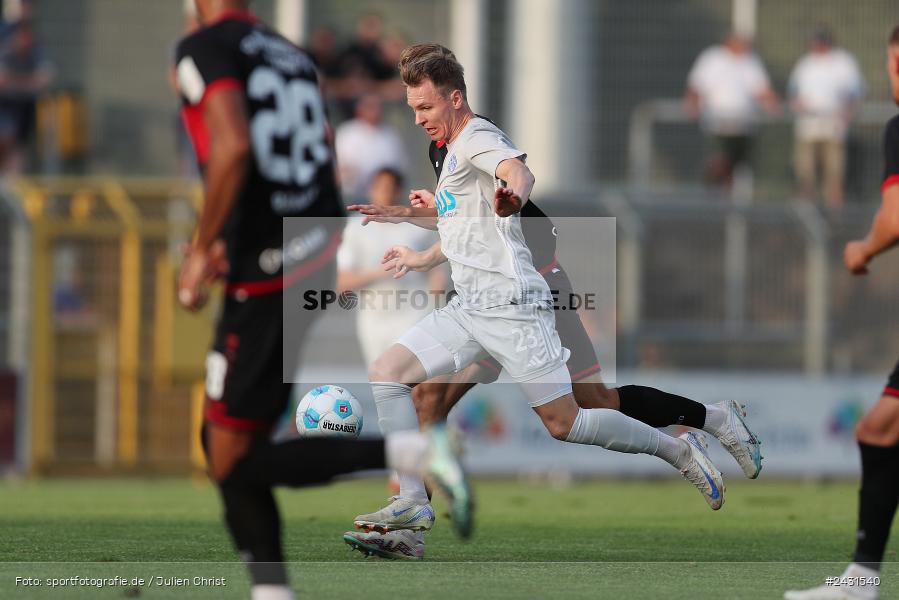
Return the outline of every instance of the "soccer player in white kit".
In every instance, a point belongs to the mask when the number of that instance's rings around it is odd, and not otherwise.
[[[463,70],[451,51],[435,43],[406,47],[400,59],[400,71],[416,121],[433,140],[443,140],[449,149],[436,190],[440,246],[435,248],[435,262],[448,260],[457,296],[407,331],[368,368],[378,414],[383,433],[418,428],[411,387],[428,379],[457,372],[490,354],[520,386],[527,400],[554,438],[573,443],[595,445],[624,453],[644,453],[658,456],[682,472],[715,511],[723,505],[725,488],[721,474],[708,458],[704,439],[691,432],[677,439],[612,409],[580,409],[574,400],[566,361],[569,355],[556,334],[551,291],[534,266],[522,232],[519,212],[534,186],[534,177],[524,162],[527,154],[515,147],[509,137],[491,122],[475,116],[467,103]],[[385,509],[355,518],[358,527],[378,531],[423,531],[431,528],[435,517],[420,477],[401,475],[400,492]],[[393,260],[397,276],[417,266]]]

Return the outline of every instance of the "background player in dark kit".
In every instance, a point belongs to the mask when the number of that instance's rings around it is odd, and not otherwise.
[[[401,470],[421,470],[408,459],[428,448],[421,439],[401,438],[385,441],[363,441],[328,438],[272,444],[268,436],[273,424],[286,408],[291,388],[282,377],[282,346],[296,352],[314,313],[285,338],[281,298],[308,286],[333,285],[335,256],[343,223],[325,117],[314,68],[307,55],[261,23],[247,11],[247,0],[196,0],[203,28],[183,39],[177,47],[176,70],[184,117],[204,174],[205,199],[194,240],[183,264],[178,286],[180,302],[189,310],[203,306],[206,284],[223,275],[226,279],[226,300],[208,360],[203,438],[212,477],[219,486],[225,509],[225,521],[241,557],[250,565],[254,600],[292,599],[283,563],[280,519],[271,486],[322,483],[344,472],[385,467],[392,447],[406,446]],[[296,232],[313,250],[295,264],[281,265],[282,217],[310,216],[308,230]],[[458,469],[458,463],[449,458],[445,466]]]
[[[859,422],[856,428],[856,435],[861,455],[862,469],[856,549],[852,562],[837,580],[837,586],[829,585],[802,591],[789,591],[784,596],[789,600],[812,600],[838,597],[855,598],[877,598],[879,586],[872,583],[879,577],[880,567],[899,499],[899,363],[891,374],[878,402]],[[856,276],[868,273],[867,265],[876,256],[894,247],[899,241],[899,116],[895,116],[887,124],[884,136],[885,171],[881,187],[882,204],[865,239],[848,242],[844,251],[845,267]],[[890,36],[887,52],[888,61],[887,68],[893,100],[899,105],[899,26],[895,26]]]

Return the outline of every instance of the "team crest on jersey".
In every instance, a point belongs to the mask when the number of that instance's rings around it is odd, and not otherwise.
[[[453,174],[457,166],[457,158],[455,154],[454,154],[449,157],[447,166],[449,174]]]

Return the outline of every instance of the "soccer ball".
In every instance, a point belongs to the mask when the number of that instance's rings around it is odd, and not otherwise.
[[[342,387],[334,385],[323,385],[310,390],[301,400],[297,406],[296,419],[297,431],[301,437],[323,437],[328,436],[351,437],[358,437],[361,431],[363,423],[363,413],[361,405],[351,392]]]

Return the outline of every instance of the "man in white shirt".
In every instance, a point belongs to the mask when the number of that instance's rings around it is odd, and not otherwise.
[[[845,143],[849,124],[864,94],[864,80],[855,59],[845,50],[835,47],[831,33],[820,29],[812,38],[809,52],[798,61],[791,74],[788,88],[792,109],[796,113],[794,166],[802,199],[811,200],[817,196],[817,165],[822,167],[822,193],[830,207],[839,208],[844,201]]]
[[[519,211],[529,198],[535,179],[525,162],[526,155],[495,124],[474,114],[467,102],[463,69],[451,51],[437,44],[421,44],[404,49],[399,68],[416,121],[434,142],[443,142],[448,149],[435,194],[440,242],[431,249],[429,264],[411,264],[393,247],[385,256],[385,264],[399,276],[411,270],[429,270],[433,265],[448,261],[456,296],[442,309],[435,310],[399,338],[369,367],[369,377],[378,412],[379,425],[384,433],[417,429],[419,424],[412,398],[412,387],[427,380],[459,372],[479,360],[491,355],[520,386],[526,400],[554,438],[571,443],[601,446],[618,452],[651,454],[668,462],[699,490],[713,511],[723,505],[725,489],[721,474],[708,457],[704,438],[690,431],[677,439],[613,409],[577,407],[566,365],[570,351],[562,346],[556,330],[551,289],[536,269],[523,233]],[[358,528],[382,532],[409,531],[407,545],[421,545],[420,532],[431,529],[435,517],[421,478],[400,475],[400,495],[380,511],[355,517]],[[470,530],[471,522],[455,523],[463,531]]]
[[[384,270],[381,260],[386,249],[398,244],[421,250],[429,248],[438,238],[435,233],[408,223],[391,224],[367,221],[363,218],[353,218],[348,221],[337,257],[337,285],[339,293],[357,289],[360,301],[356,311],[357,335],[366,365],[370,364],[402,334],[430,312],[434,304],[435,292],[443,288],[442,272],[436,270],[428,274],[416,272],[400,279],[392,278],[393,273]],[[382,169],[375,174],[369,187],[369,199],[372,205],[391,206],[396,205],[402,186],[402,175],[391,169]]]
[[[335,148],[337,156],[338,172],[343,192],[347,198],[356,201],[363,199],[374,174],[382,168],[391,168],[403,174],[407,172],[408,160],[401,138],[394,128],[383,122],[383,102],[376,94],[365,94],[357,101],[354,118],[337,127],[335,137]]]
[[[702,52],[696,60],[689,73],[685,101],[687,111],[692,116],[701,118],[703,127],[715,140],[717,149],[706,168],[706,181],[711,184],[730,187],[734,170],[738,165],[750,163],[751,141],[757,120],[759,108],[773,114],[779,110],[779,101],[771,86],[767,73],[761,61],[753,51],[750,40],[732,32],[722,45],[715,45]]]

